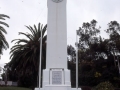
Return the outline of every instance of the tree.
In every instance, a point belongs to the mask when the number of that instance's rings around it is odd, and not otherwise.
[[[77,32],[78,37],[79,35],[79,44],[78,42],[79,53],[81,53],[79,56],[80,59],[83,60],[91,60],[91,57],[92,59],[94,54],[96,54],[91,50],[93,49],[90,49],[92,44],[97,43],[99,42],[100,38],[101,37],[96,36],[100,33],[100,29],[99,31],[100,27],[98,28],[96,28],[97,21],[96,20],[92,20],[90,23],[86,22],[88,23],[83,23],[82,28],[81,26]]]
[[[4,48],[5,50],[10,47],[9,46],[9,45],[4,35],[5,34],[7,34],[7,32],[3,26],[9,27],[9,25],[2,21],[1,20],[5,20],[5,18],[11,18],[9,16],[2,14],[0,14],[0,50],[0,54],[4,54],[3,53]]]
[[[44,26],[39,23],[38,25],[38,29],[34,24],[34,27],[29,26],[25,26],[32,32],[30,33],[25,33],[21,32],[18,34],[23,35],[27,37],[27,39],[16,39],[12,41],[12,42],[16,41],[14,46],[12,47],[10,52],[11,54],[10,58],[11,60],[9,64],[9,67],[11,67],[11,69],[14,73],[18,74],[19,82],[21,79],[21,81],[23,85],[24,86],[29,86],[33,85],[33,81],[35,83],[37,83],[38,70],[39,66],[39,59],[40,51],[39,53],[40,49],[40,38],[44,39],[43,40],[42,49],[43,53],[42,51],[42,68],[45,68],[46,54],[46,43],[47,35],[45,35],[45,33],[47,29],[47,25]],[[41,30],[43,35],[42,37],[41,35]],[[26,81],[29,84],[27,85],[26,85]]]
[[[109,37],[109,43],[108,41],[109,45],[109,49],[114,58],[114,63],[116,68],[116,62],[118,62],[119,64],[118,56],[120,53],[120,24],[116,21],[110,21],[112,22],[108,23],[108,30],[107,28],[106,33],[108,33]]]
[[[67,53],[69,62],[70,61],[75,62],[76,56],[76,52],[73,46],[72,45],[68,45],[67,48]]]
[[[76,58],[76,52],[73,46],[72,45],[68,45],[67,47],[68,61],[68,69],[70,69],[71,73],[71,83],[72,87],[75,87],[76,83],[75,85],[76,82],[75,75],[76,70],[75,66]]]
[[[118,68],[115,66],[118,66],[120,67],[118,62],[118,65],[116,64],[116,60],[119,61],[120,57],[119,53],[120,43],[120,34],[119,36],[120,31],[120,27],[119,23],[115,21],[111,21],[108,25],[108,29],[106,31],[110,37],[109,39],[104,39],[100,36],[98,36],[100,32],[100,27],[98,28],[96,28],[97,21],[95,20],[93,20],[89,23],[83,23],[82,27],[80,27],[77,33],[79,37],[79,44],[78,42],[79,49],[78,53],[79,65],[79,83],[80,85],[84,85],[93,86],[100,83],[100,82],[107,81],[111,81],[114,85],[118,85],[114,83],[118,80],[114,78],[119,78]]]

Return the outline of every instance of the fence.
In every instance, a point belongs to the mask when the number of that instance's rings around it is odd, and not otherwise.
[[[17,86],[17,82],[7,81],[7,86]],[[5,81],[0,81],[0,85],[5,85]]]

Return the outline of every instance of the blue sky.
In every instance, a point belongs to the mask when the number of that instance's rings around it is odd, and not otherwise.
[[[115,20],[119,22],[120,23],[120,5],[120,0],[67,0],[67,42],[68,44],[72,44],[74,47],[74,44],[76,40],[76,30],[80,27],[81,27],[83,22],[89,22],[93,19],[97,20],[98,22],[98,26],[101,26],[101,35],[105,37],[107,37],[107,36],[103,31],[107,28],[107,24],[111,21]],[[22,38],[26,38],[18,35],[18,32],[29,32],[29,31],[25,26],[25,25],[29,25],[33,26],[35,23],[37,26],[38,22],[39,22],[45,25],[46,23],[47,25],[47,0],[0,0],[0,14],[5,14],[11,17],[9,18],[11,19],[6,19],[6,21],[5,22],[9,24],[10,27],[6,29],[8,33],[6,36],[7,41],[8,40],[10,47],[10,48],[15,44],[10,42],[13,40],[13,39]],[[10,49],[7,50],[3,52],[5,53],[1,56],[0,65],[1,66],[3,66],[3,64],[9,62],[10,60],[9,61],[10,54],[9,56]]]

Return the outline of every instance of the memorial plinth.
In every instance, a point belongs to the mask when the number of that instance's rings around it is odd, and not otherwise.
[[[48,18],[47,23],[48,21],[47,28],[47,47],[46,68],[47,69],[43,70],[42,86],[41,90],[76,90],[71,88],[70,75],[70,70],[67,69],[67,30],[66,13],[66,4],[67,0],[47,0],[48,10]],[[39,90],[39,88],[35,88],[35,90]]]

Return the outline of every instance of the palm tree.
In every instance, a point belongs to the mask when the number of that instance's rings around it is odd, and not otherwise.
[[[5,29],[2,25],[5,25],[3,26],[9,27],[9,25],[2,21],[0,21],[0,54],[3,54],[3,49],[7,50],[5,49],[9,48],[8,42],[7,42],[5,37],[3,33],[7,34],[6,30]],[[0,20],[5,20],[5,16],[7,18],[11,18],[9,16],[2,14],[0,14]]]
[[[44,66],[45,68],[46,47],[46,43],[47,35],[45,35],[46,29],[47,29],[47,25],[44,26],[39,23],[38,25],[38,29],[34,24],[34,27],[29,26],[25,26],[32,32],[30,33],[24,33],[20,32],[18,33],[27,37],[27,39],[16,39],[12,41],[12,42],[16,41],[14,46],[12,47],[10,52],[11,54],[10,58],[11,60],[9,64],[9,65],[13,71],[18,73],[18,74],[22,76],[25,75],[23,76],[28,75],[32,75],[37,78],[38,73],[39,61],[40,46],[41,30],[43,35],[42,37],[43,41],[42,47],[43,45],[42,52],[43,50],[42,57],[42,67]]]

